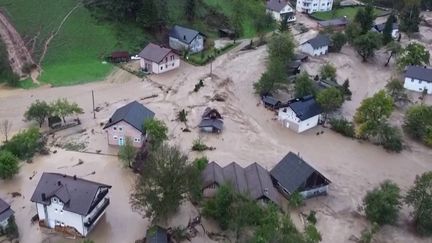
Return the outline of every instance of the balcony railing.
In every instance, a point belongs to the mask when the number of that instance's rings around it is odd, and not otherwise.
[[[98,219],[101,214],[103,214],[103,213],[110,203],[110,202],[109,198],[105,198],[103,203],[99,209],[98,207],[98,210],[96,214],[90,217],[89,218],[84,224],[84,226],[88,228],[92,226],[94,222]]]

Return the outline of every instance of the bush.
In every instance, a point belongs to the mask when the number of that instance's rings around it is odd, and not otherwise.
[[[195,140],[194,140],[192,148],[193,151],[204,151],[210,149],[210,147],[209,147],[205,144],[199,139]]]
[[[372,222],[378,223],[379,225],[388,224],[394,223],[397,219],[398,215],[401,205],[400,198],[400,190],[398,186],[394,183],[390,181],[384,181],[379,187],[372,190],[368,192],[363,200],[365,207],[365,212],[368,219]]]
[[[16,174],[19,172],[18,162],[18,158],[15,157],[11,152],[4,150],[0,152],[0,178],[3,179],[10,179]]]
[[[317,222],[316,215],[316,211],[313,210],[312,209],[307,217],[307,221],[312,224],[315,225]]]
[[[194,164],[199,171],[201,171],[205,169],[208,163],[208,161],[207,157],[203,156],[204,157],[197,158],[194,160]]]
[[[398,152],[402,151],[403,147],[402,139],[402,135],[399,129],[395,127],[393,127],[387,124],[384,124],[380,130],[378,135],[380,144],[387,150],[390,151]]]
[[[335,80],[336,78],[336,71],[337,73],[335,66],[329,63],[324,64],[326,65],[321,66],[320,70],[320,74],[322,79],[326,79]]]
[[[304,199],[302,195],[297,191],[293,193],[292,193],[289,198],[289,202],[288,202],[290,207],[293,208],[297,208],[303,205]]]
[[[19,238],[19,233],[18,228],[16,224],[14,215],[13,215],[8,219],[8,223],[4,231],[9,240],[15,239]]]
[[[199,80],[199,82],[194,86],[194,90],[192,91],[197,92],[198,92],[200,88],[204,87],[204,85],[203,80]]]
[[[188,112],[183,109],[182,110],[178,112],[177,117],[177,119],[181,122],[187,122],[187,118]]]
[[[9,151],[14,155],[22,160],[31,158],[37,152],[41,151],[45,147],[45,142],[42,137],[42,134],[40,133],[38,128],[30,128],[17,134],[13,137],[8,142],[4,144],[3,149]]]
[[[342,134],[344,136],[352,138],[355,138],[355,129],[353,123],[348,121],[347,120],[343,118],[339,119],[335,118],[331,118],[330,121],[331,129],[338,133]]]
[[[404,124],[404,130],[413,138],[424,143],[429,146],[432,146],[432,106],[418,105],[409,108],[405,115]]]

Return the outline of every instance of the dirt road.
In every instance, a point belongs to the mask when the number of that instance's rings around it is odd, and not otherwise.
[[[34,62],[30,53],[24,43],[20,35],[9,21],[2,11],[0,9],[0,36],[5,44],[8,54],[10,62],[13,72],[21,76],[26,75],[22,71],[24,66],[27,64],[33,64]]]

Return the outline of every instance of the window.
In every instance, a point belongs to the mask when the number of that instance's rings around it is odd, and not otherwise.
[[[166,68],[168,68],[168,64],[166,64]]]
[[[172,67],[174,67],[174,63],[173,62]]]
[[[161,65],[160,70],[163,70],[163,66],[162,67]]]
[[[117,140],[118,137],[117,136],[113,136],[113,139],[116,140]]]
[[[123,131],[123,128],[119,126],[118,130],[119,128],[119,131]]]
[[[59,210],[55,209],[55,213],[56,212]]]
[[[116,131],[117,129],[116,125],[115,127],[114,125],[113,130]]]
[[[136,142],[140,142],[142,140],[139,138],[135,138],[134,141]]]
[[[53,202],[56,203],[58,202],[57,198],[53,198]]]
[[[63,210],[60,210],[60,213],[63,213]]]
[[[168,58],[166,56],[165,61],[168,62]]]
[[[172,56],[171,54],[171,60],[174,60],[175,59],[173,54]]]

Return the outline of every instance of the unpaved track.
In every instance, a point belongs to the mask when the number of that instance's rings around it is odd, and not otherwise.
[[[5,44],[8,53],[9,59],[10,64],[13,72],[21,76],[24,75],[22,71],[23,66],[28,63],[34,63],[31,55],[24,43],[20,35],[6,17],[0,9],[0,36]]]

